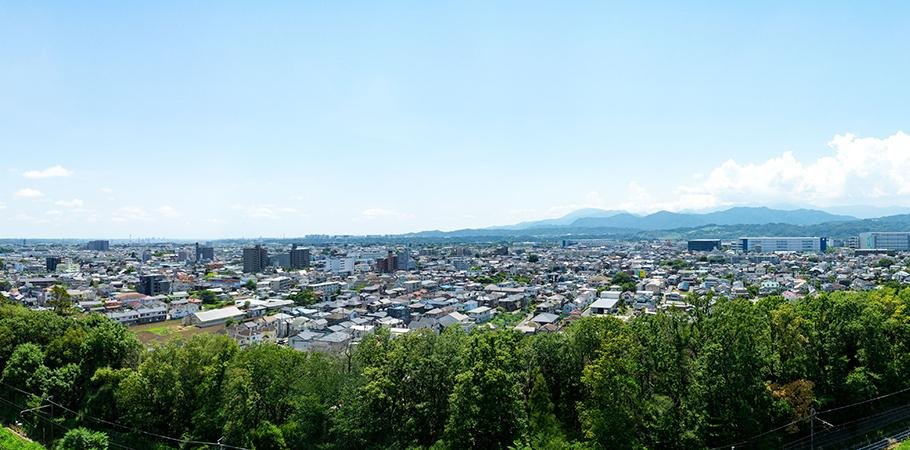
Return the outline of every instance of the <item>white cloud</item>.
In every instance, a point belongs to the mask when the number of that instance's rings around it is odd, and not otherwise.
[[[1,202],[0,203],[0,210],[2,210],[6,209],[6,204]]]
[[[114,190],[108,187],[103,187],[98,189],[99,192],[105,194],[113,194]]]
[[[18,191],[14,194],[16,197],[25,198],[39,198],[45,196],[42,192],[35,189],[27,188],[23,188]]]
[[[27,171],[22,174],[25,178],[34,179],[41,179],[59,177],[66,177],[70,176],[74,173],[60,165],[56,165],[42,170],[33,170]]]
[[[821,207],[863,205],[886,206],[910,206],[910,136],[901,131],[884,138],[861,138],[851,134],[835,135],[828,144],[831,153],[812,160],[801,160],[791,151],[763,161],[746,163],[730,159],[717,165],[705,174],[695,174],[673,187],[659,191],[647,185],[648,179],[628,182],[625,200],[609,200],[596,191],[589,192],[581,202],[549,208],[548,210],[510,210],[510,216],[519,216],[526,220],[536,220],[542,217],[558,217],[583,208],[618,209],[636,213],[651,213],[657,211],[708,210],[739,205],[799,205]]]
[[[361,218],[366,220],[387,219],[392,219],[399,220],[413,218],[412,214],[402,212],[390,209],[376,208],[369,208],[361,212]]]
[[[791,203],[827,206],[839,204],[890,203],[910,204],[910,137],[902,131],[885,138],[860,138],[851,134],[837,135],[827,144],[833,153],[811,161],[801,161],[790,151],[762,162],[742,164],[731,159],[714,168],[703,181],[679,186],[676,191],[677,199],[667,204],[678,209],[697,209],[747,203]]]
[[[67,208],[78,208],[84,205],[83,200],[76,198],[69,200],[61,200],[54,202],[55,205]]]

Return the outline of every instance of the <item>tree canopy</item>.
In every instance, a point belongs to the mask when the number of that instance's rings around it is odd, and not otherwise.
[[[221,442],[252,449],[435,448],[704,448],[739,442],[764,434],[756,446],[777,447],[803,432],[809,411],[846,405],[910,387],[910,291],[887,288],[865,293],[836,293],[790,301],[775,296],[759,300],[689,299],[696,307],[691,313],[673,310],[628,319],[582,318],[558,333],[525,336],[509,329],[477,329],[468,334],[456,326],[438,334],[424,330],[393,338],[384,328],[367,337],[349,354],[304,353],[270,344],[241,348],[226,336],[202,335],[145,349],[128,329],[99,315],[60,315],[50,311],[34,311],[9,303],[0,305],[0,389],[7,403],[0,405],[0,417],[10,423],[26,408],[57,407],[54,426],[40,413],[21,418],[25,430],[38,439],[48,427],[58,428],[57,442],[44,442],[50,448],[104,448],[117,445],[162,449],[175,443],[153,438],[157,434],[198,442]]]

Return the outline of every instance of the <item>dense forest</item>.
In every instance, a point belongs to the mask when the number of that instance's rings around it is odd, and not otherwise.
[[[364,448],[646,448],[687,449],[731,445],[773,448],[806,432],[811,407],[821,410],[862,402],[860,408],[881,407],[866,400],[910,388],[910,290],[883,289],[865,293],[838,293],[793,301],[772,297],[757,301],[690,299],[697,307],[690,313],[675,311],[637,317],[625,322],[610,318],[584,318],[559,333],[524,336],[510,330],[477,330],[467,334],[454,327],[441,334],[418,332],[395,338],[380,330],[349,352],[337,355],[309,354],[268,344],[242,349],[225,336],[204,335],[147,349],[125,328],[101,316],[63,315],[49,311],[36,312],[5,302],[0,308],[0,383],[3,423],[20,422],[28,435],[52,448],[119,448],[219,448],[206,443],[253,449]]]

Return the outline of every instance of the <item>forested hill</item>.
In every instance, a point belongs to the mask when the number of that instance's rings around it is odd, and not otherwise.
[[[566,238],[592,238],[603,237],[634,240],[647,239],[668,239],[707,238],[733,239],[745,236],[823,236],[842,239],[856,236],[860,233],[871,231],[910,231],[910,213],[873,219],[853,220],[840,220],[821,223],[805,224],[778,223],[742,224],[716,224],[712,223],[688,226],[681,222],[663,221],[662,226],[649,229],[641,229],[610,226],[552,226],[527,229],[468,229],[452,231],[430,231],[383,237],[388,240],[408,240],[441,241],[490,239],[532,240]]]
[[[76,433],[135,449],[177,448],[180,441],[196,441],[181,448],[218,448],[215,442],[246,449],[445,448],[702,448],[733,444],[771,449],[805,434],[810,407],[822,411],[849,406],[823,415],[828,422],[845,423],[891,406],[900,396],[869,402],[865,400],[910,388],[910,290],[884,289],[866,293],[839,293],[789,302],[777,297],[753,301],[721,300],[709,308],[707,298],[689,300],[697,306],[690,316],[676,311],[638,317],[625,322],[610,318],[582,318],[559,333],[524,336],[508,330],[459,332],[456,326],[442,334],[414,333],[393,339],[383,330],[365,339],[356,350],[340,355],[308,354],[268,344],[241,350],[227,337],[207,335],[146,350],[129,330],[100,316],[60,316],[48,311],[36,312],[7,303],[0,306],[0,384],[2,391],[2,418],[7,425],[19,419],[32,439],[48,441]],[[18,414],[22,409],[43,407],[34,414]]]

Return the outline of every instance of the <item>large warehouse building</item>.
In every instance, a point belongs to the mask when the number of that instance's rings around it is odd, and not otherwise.
[[[794,252],[825,252],[827,249],[827,238],[823,237],[744,237],[740,239],[743,252],[750,253]]]
[[[867,232],[859,234],[859,249],[889,250],[902,251],[910,251],[910,232]]]

